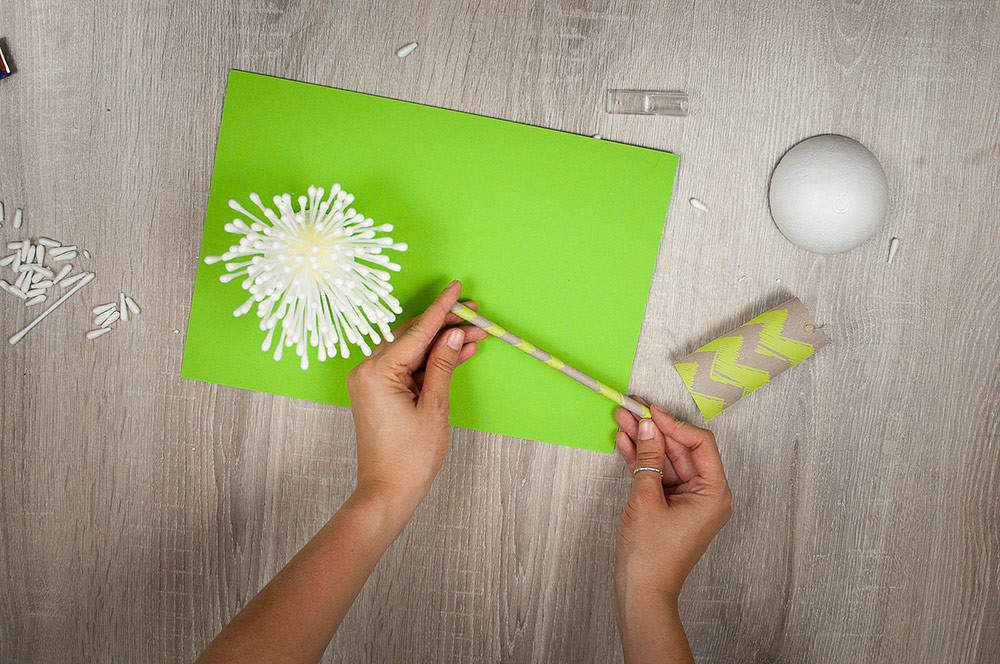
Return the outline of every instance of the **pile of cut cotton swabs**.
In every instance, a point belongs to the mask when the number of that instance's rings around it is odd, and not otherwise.
[[[87,339],[93,340],[111,331],[114,323],[118,321],[128,322],[131,316],[138,315],[141,311],[133,299],[121,292],[117,303],[109,303],[97,306],[91,311],[94,315],[94,324],[98,327],[86,333]]]
[[[8,243],[6,247],[14,252],[0,259],[0,267],[8,267],[15,274],[11,281],[0,279],[0,289],[24,301],[26,307],[31,307],[45,303],[54,289],[59,288],[64,292],[59,297],[23,329],[9,338],[9,344],[16,344],[32,329],[53,311],[94,278],[94,273],[83,271],[72,274],[73,266],[66,262],[77,257],[77,247],[65,246],[51,238],[42,237],[33,242],[26,239]],[[22,212],[19,208],[15,216],[14,228],[21,226]],[[66,263],[60,266],[46,266],[46,259],[53,264]]]
[[[57,274],[52,267],[45,266],[46,256],[54,263],[64,262],[77,257],[76,246],[63,246],[57,241],[42,237],[33,243],[26,239],[21,241],[8,243],[7,248],[15,252],[0,259],[0,266],[9,266],[16,275],[12,283],[5,280],[0,280],[0,288],[15,296],[25,300],[25,305],[29,307],[41,304],[47,300],[49,289],[55,286],[69,287],[84,277],[86,273],[82,272],[69,276],[73,266],[69,263],[60,267]]]
[[[25,307],[33,307],[44,303],[59,290],[60,296],[23,329],[9,338],[9,344],[16,344],[32,329],[65,301],[95,278],[95,273],[84,271],[73,273],[73,265],[67,262],[82,254],[85,259],[91,257],[87,251],[79,252],[75,245],[64,245],[60,242],[47,237],[39,237],[33,241],[26,239],[9,242],[6,247],[14,252],[0,259],[0,268],[8,267],[13,274],[10,280],[0,279],[0,289],[24,301]],[[87,339],[94,339],[110,331],[110,325],[119,319],[128,320],[129,314],[136,315],[141,311],[132,298],[120,293],[120,304],[101,305],[98,323],[99,328],[87,333]],[[12,228],[19,229],[23,224],[23,211],[18,207],[13,218]],[[0,229],[5,221],[3,204],[0,202]]]

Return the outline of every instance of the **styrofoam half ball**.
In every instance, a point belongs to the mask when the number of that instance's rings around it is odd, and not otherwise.
[[[769,203],[772,216],[778,228],[791,242],[808,251],[825,254],[843,252],[854,248],[866,241],[876,232],[884,217],[888,199],[888,185],[884,171],[875,156],[858,141],[839,135],[822,135],[809,138],[795,145],[781,158],[772,175],[769,191]]]

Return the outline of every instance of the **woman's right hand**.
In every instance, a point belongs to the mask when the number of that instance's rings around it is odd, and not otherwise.
[[[731,495],[714,436],[711,431],[680,421],[656,406],[651,406],[652,417],[640,420],[627,410],[618,408],[615,417],[620,429],[615,442],[630,471],[640,468],[656,468],[635,473],[631,494],[624,510],[616,541],[615,606],[627,661],[647,661],[640,653],[665,655],[664,651],[653,647],[656,642],[673,633],[671,652],[679,655],[680,640],[687,646],[676,612],[678,596],[685,579],[712,539],[731,516]],[[660,625],[653,634],[646,633],[655,615],[661,615],[670,625]],[[688,659],[682,655],[676,662]]]

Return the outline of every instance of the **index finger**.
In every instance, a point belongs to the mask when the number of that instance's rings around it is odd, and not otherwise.
[[[713,482],[725,483],[726,479],[720,455],[714,435],[711,431],[697,427],[674,417],[655,404],[651,409],[652,418],[666,437],[682,445],[690,451],[691,460],[699,475]]]
[[[401,365],[421,361],[440,329],[445,325],[451,308],[459,298],[461,291],[461,283],[456,279],[443,290],[429,307],[408,326],[396,340],[386,348],[384,356]]]
[[[393,337],[397,338],[401,337],[419,320],[419,316],[415,316],[407,319],[400,323],[392,332]],[[444,322],[445,327],[465,323],[464,319],[453,313],[449,313]],[[474,311],[478,311],[478,303],[474,301],[467,301],[462,303]]]

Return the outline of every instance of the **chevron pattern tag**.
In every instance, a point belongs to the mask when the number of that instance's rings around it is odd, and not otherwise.
[[[738,400],[760,387],[779,374],[810,356],[819,348],[828,344],[830,340],[815,325],[801,300],[794,298],[786,302],[707,344],[675,363],[676,368],[706,420],[710,420]]]

